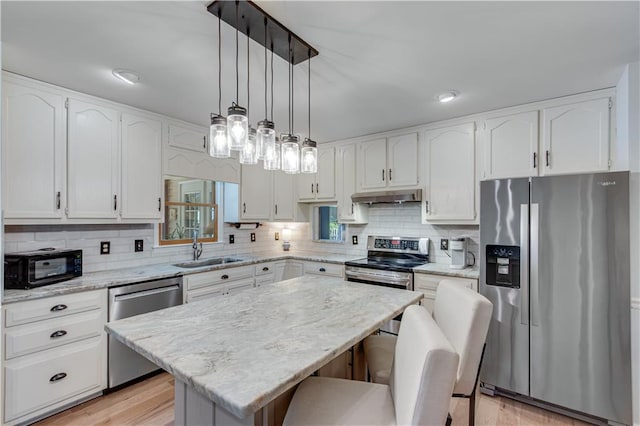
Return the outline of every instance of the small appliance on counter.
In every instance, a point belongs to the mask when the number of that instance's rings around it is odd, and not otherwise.
[[[65,281],[82,275],[82,250],[45,248],[39,250],[4,254],[4,288],[9,289],[29,289]]]
[[[451,261],[450,268],[453,269],[464,269],[467,265],[467,239],[463,237],[459,238],[451,238],[449,244]]]

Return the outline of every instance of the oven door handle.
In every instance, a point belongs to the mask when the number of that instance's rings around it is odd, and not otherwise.
[[[379,283],[400,284],[404,284],[411,280],[408,278],[386,277],[379,275],[374,275],[359,273],[357,272],[345,271],[345,275],[350,278],[381,282]]]

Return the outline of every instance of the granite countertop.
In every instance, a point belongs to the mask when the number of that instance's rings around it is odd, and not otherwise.
[[[108,323],[104,328],[118,340],[138,352],[237,417],[242,418],[252,414],[335,357],[374,331],[386,320],[395,316],[422,298],[422,293],[349,282],[337,278],[304,276],[218,298],[212,298]]]
[[[464,269],[452,269],[448,266],[450,265],[442,264],[429,263],[413,269],[414,273],[433,274],[456,277],[463,278],[475,279],[479,279],[479,269],[476,267],[468,267]]]
[[[27,290],[4,289],[2,304],[12,303],[78,292],[118,286],[144,281],[187,275],[234,267],[250,265],[265,262],[291,259],[305,261],[314,261],[338,264],[343,264],[347,261],[355,258],[352,256],[329,254],[321,254],[303,251],[292,253],[273,252],[243,255],[233,255],[227,256],[242,260],[237,262],[215,265],[209,265],[193,268],[180,268],[166,263],[104,271],[86,273],[81,277],[76,278],[63,282]],[[199,260],[206,260],[206,257]],[[183,261],[177,263],[187,263]]]

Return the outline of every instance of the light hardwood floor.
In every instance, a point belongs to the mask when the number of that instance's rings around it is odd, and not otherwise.
[[[173,408],[174,389],[172,376],[165,372],[146,380],[107,395],[97,398],[36,423],[38,426],[131,425],[160,426],[173,424],[174,417]],[[476,425],[520,425],[524,426],[541,425],[585,425],[585,423],[554,413],[501,397],[491,397],[480,395],[476,418]],[[453,425],[467,426],[468,400],[453,398],[451,406]]]

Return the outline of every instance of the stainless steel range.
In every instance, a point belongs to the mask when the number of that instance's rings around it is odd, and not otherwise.
[[[350,281],[409,290],[414,290],[413,277],[413,268],[417,267],[429,262],[429,238],[369,236],[367,243],[367,257],[351,261],[345,262],[345,280]],[[401,315],[382,327],[381,331],[393,334],[398,334]]]

